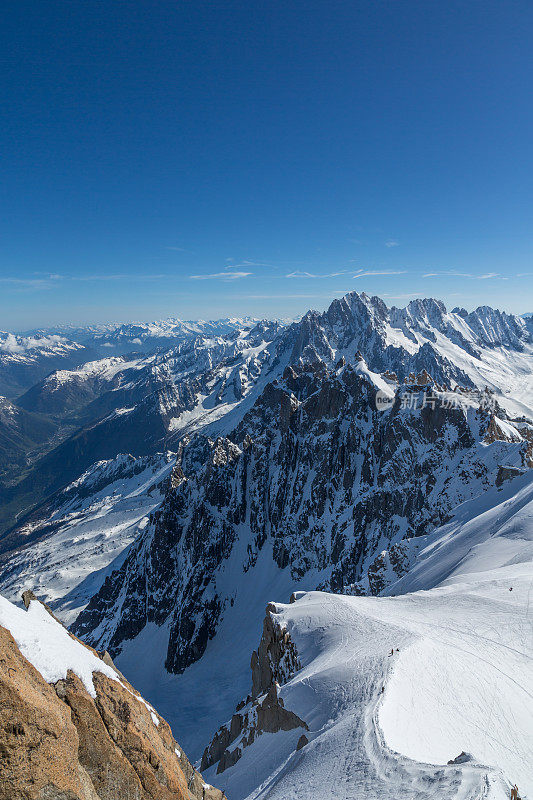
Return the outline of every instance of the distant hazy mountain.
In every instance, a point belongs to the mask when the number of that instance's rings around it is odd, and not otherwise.
[[[73,339],[101,355],[116,355],[135,351],[144,353],[167,347],[197,336],[223,336],[252,327],[257,320],[248,317],[244,318],[229,318],[207,321],[202,320],[188,321],[173,318],[150,322],[112,323],[98,325],[76,326],[70,325],[58,326],[39,330],[35,333],[42,336],[59,335]]]
[[[48,335],[37,333],[26,336],[22,336],[7,332],[0,332],[0,393],[10,398],[15,398],[27,388],[60,366],[74,366],[78,365],[91,356],[91,351],[84,346],[64,336],[56,334]]]

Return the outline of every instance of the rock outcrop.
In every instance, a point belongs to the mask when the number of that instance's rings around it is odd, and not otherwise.
[[[287,630],[282,629],[274,621],[270,613],[275,611],[273,604],[269,604],[263,624],[263,632],[258,650],[253,652],[251,660],[252,682],[252,698],[254,699],[268,691],[275,684],[283,684],[301,667],[296,649]]]
[[[115,680],[97,671],[93,673],[95,697],[91,695],[78,675],[70,669],[65,677],[50,685],[22,653],[10,631],[0,626],[0,800],[223,800],[223,793],[204,783],[201,775],[194,769],[174,739],[169,725],[140,697],[121,675]],[[26,595],[25,603],[39,602]],[[104,664],[112,664],[108,655]]]
[[[217,775],[234,765],[241,758],[243,749],[249,746],[263,733],[274,733],[301,728],[308,730],[307,723],[292,711],[285,708],[283,699],[280,694],[279,685],[289,680],[295,672],[301,668],[296,649],[288,631],[280,627],[270,614],[276,610],[273,604],[269,604],[266,610],[261,641],[257,650],[253,652],[251,661],[252,681],[252,693],[238,704],[235,712],[230,721],[218,729],[202,756],[201,769],[204,770],[217,763]],[[298,741],[298,750],[309,741],[303,734]]]

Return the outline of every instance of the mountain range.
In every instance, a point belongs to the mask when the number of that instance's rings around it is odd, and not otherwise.
[[[250,318],[191,323],[179,321],[1,334],[0,376],[6,397],[0,399],[0,592],[13,603],[29,588],[86,644],[110,655],[118,668],[166,718],[201,771],[232,800],[258,798],[504,798],[511,783],[533,794],[528,770],[531,668],[527,630],[533,554],[533,326],[530,320],[483,306],[471,312],[428,298],[390,309],[380,298],[351,293],[291,324]]]

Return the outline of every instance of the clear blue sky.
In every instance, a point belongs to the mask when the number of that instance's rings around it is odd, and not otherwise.
[[[519,313],[533,310],[533,2],[508,0],[346,0],[268,1],[70,0],[4,3],[1,14],[1,149],[2,189],[0,276],[0,328],[23,328],[60,321],[146,319],[164,316],[213,317],[244,313],[287,316],[326,306],[332,297],[353,289],[379,294],[390,304],[402,305],[413,296],[436,296],[467,308],[486,303]]]

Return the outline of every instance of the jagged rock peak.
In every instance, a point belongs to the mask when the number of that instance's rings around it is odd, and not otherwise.
[[[280,626],[272,615],[276,613],[276,605],[271,603],[267,607],[263,627],[263,632],[258,649],[253,652],[251,661],[252,681],[252,693],[239,703],[230,721],[220,727],[204,751],[201,762],[201,770],[205,770],[217,763],[217,775],[236,763],[241,757],[244,749],[250,745],[263,733],[274,733],[301,728],[308,730],[308,724],[292,711],[285,708],[283,699],[280,693],[280,686],[288,681],[301,667],[297,651],[288,631]],[[298,750],[304,745],[300,736]]]

